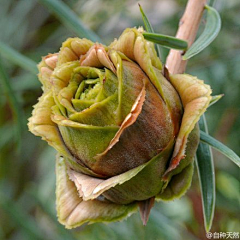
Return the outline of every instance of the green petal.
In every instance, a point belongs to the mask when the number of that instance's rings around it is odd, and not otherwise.
[[[57,151],[66,156],[70,156],[69,152],[65,146],[60,135],[57,125],[51,120],[51,113],[52,115],[51,107],[55,105],[51,92],[47,92],[49,93],[45,93],[39,98],[39,102],[34,106],[34,109],[32,113],[32,117],[29,120],[28,126],[30,131],[37,136],[41,136],[43,140],[47,140],[48,144],[55,148]]]
[[[56,67],[53,72],[50,79],[52,86],[52,90],[53,94],[57,96],[62,89],[68,86],[69,83],[71,79],[72,74],[75,68],[79,67],[79,63],[78,61],[74,61],[74,62],[65,63],[61,65]]]
[[[190,134],[188,138],[188,143],[186,149],[186,153],[184,157],[181,160],[178,166],[170,171],[168,171],[169,169],[166,171],[163,177],[164,181],[166,181],[164,187],[164,188],[167,187],[168,182],[172,180],[170,179],[175,175],[179,174],[180,173],[190,164],[194,161],[194,157],[196,153],[197,148],[199,143],[199,130],[198,123]]]
[[[112,113],[116,110],[117,102],[117,93],[107,98],[102,101],[97,103],[93,103],[90,107],[81,112],[75,113],[70,115],[69,118],[70,120],[75,121],[79,123],[91,125],[100,126],[117,125],[116,116]],[[82,100],[75,100],[75,102],[80,101]]]
[[[62,45],[62,46],[59,53],[58,61],[57,65],[59,66],[65,63],[78,60],[82,55],[86,54],[91,47],[94,43],[89,40],[85,39],[73,38],[68,38]]]
[[[57,213],[59,222],[66,226],[66,228],[74,228],[79,226],[86,222],[90,223],[101,222],[108,222],[117,221],[127,217],[131,215],[136,209],[136,204],[122,205],[111,203],[107,201],[93,200],[85,201],[79,196],[76,188],[74,182],[70,181],[67,172],[67,168],[64,159],[58,157],[56,163],[56,181],[57,185],[56,192],[56,197]]]
[[[76,172],[72,170],[69,170],[69,174],[70,178],[75,184],[81,197],[85,200],[95,199],[101,195],[101,194],[112,201],[117,203],[126,204],[137,200],[141,201],[149,198],[158,194],[161,190],[163,183],[161,177],[166,169],[166,164],[172,152],[173,144],[173,140],[163,151],[148,162],[142,165],[119,175],[110,178],[105,180],[103,179],[95,178]]]
[[[193,173],[194,166],[193,163],[192,163],[187,166],[187,167],[183,169],[183,171],[178,174],[173,176],[167,187],[165,189],[161,194],[157,195],[156,200],[162,200],[169,201],[174,199],[179,198],[184,195],[191,185]]]
[[[193,129],[195,125],[198,121],[207,108],[210,102],[211,98],[210,93],[211,95],[211,90],[209,85],[204,84],[204,82],[190,75],[183,74],[170,75],[170,80],[172,84],[176,89],[179,94],[183,104],[184,109],[184,113],[179,133],[177,137],[172,160],[168,169],[167,172],[169,172],[176,168],[181,160],[184,156],[189,134]]]
[[[116,114],[116,110],[118,105],[118,97],[117,93],[118,81],[117,77],[109,70],[105,69],[105,71],[94,68],[86,67],[80,67],[75,69],[75,73],[82,74],[80,75],[87,79],[83,81],[87,82],[86,83],[90,81],[89,78],[94,79],[99,79],[98,82],[97,89],[93,88],[92,87],[86,95],[84,91],[85,97],[84,99],[72,99],[72,103],[76,110],[83,108],[85,106],[81,106],[81,103],[89,107],[79,112],[74,113],[69,115],[69,119],[83,124],[98,126],[118,125]],[[94,100],[87,100],[87,98],[91,98],[95,94]],[[93,91],[96,90],[96,92]]]
[[[55,112],[55,113],[52,117],[52,119],[58,126],[62,137],[65,144],[69,150],[75,157],[81,161],[90,168],[96,161],[93,157],[100,153],[106,149],[109,143],[116,133],[120,127],[116,126],[104,126],[106,127],[87,125],[78,123],[70,120]]]

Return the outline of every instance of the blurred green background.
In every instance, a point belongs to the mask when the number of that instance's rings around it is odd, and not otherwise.
[[[3,82],[3,76],[0,74],[0,129],[0,239],[10,239],[14,240],[29,239],[87,239],[123,239],[158,240],[167,239],[206,239],[205,235],[198,178],[196,168],[191,188],[184,197],[169,203],[160,202],[155,204],[146,227],[142,226],[139,213],[132,216],[125,221],[108,224],[101,224],[85,225],[73,230],[66,230],[56,221],[55,202],[55,151],[39,138],[28,132],[26,124],[32,110],[32,106],[37,103],[37,99],[41,94],[41,87],[36,75],[16,65],[11,61],[3,56],[0,50],[0,58],[1,72],[5,72],[5,76],[13,91],[13,95],[9,92],[7,87]],[[215,5],[222,18],[222,29],[216,40],[201,53],[190,60],[186,72],[199,77],[212,86],[214,95],[223,93],[224,97],[216,104],[210,107],[206,114],[210,134],[228,146],[240,156],[240,120],[239,116],[240,92],[240,0],[216,0]],[[73,32],[63,25],[39,0],[0,0],[0,40],[36,62],[40,61],[42,56],[58,51],[62,43],[66,38],[76,36]],[[70,0],[64,2],[75,11],[84,24],[98,34],[105,44],[109,44],[113,39],[118,37],[125,28],[143,25],[137,2],[133,0],[112,1],[108,0]],[[239,212],[239,169],[228,159],[217,152],[213,151],[215,163],[216,183],[216,210],[211,232],[240,232]],[[140,1],[156,32],[174,36],[178,26],[178,22],[184,10],[186,0],[148,0]],[[163,62],[168,52],[167,48],[163,50]],[[18,108],[12,104],[16,100]],[[200,32],[204,25],[204,19],[201,25]]]

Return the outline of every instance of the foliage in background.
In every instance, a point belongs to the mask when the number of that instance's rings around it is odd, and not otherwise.
[[[197,177],[193,179],[192,187],[185,197],[170,203],[156,203],[147,226],[142,227],[138,213],[126,221],[107,225],[102,224],[86,225],[75,230],[67,231],[56,221],[55,210],[55,177],[54,172],[55,160],[55,152],[45,143],[28,132],[26,127],[27,119],[31,115],[32,108],[41,94],[40,84],[37,80],[37,76],[15,65],[3,57],[0,50],[1,63],[15,98],[19,105],[20,117],[22,123],[19,142],[15,111],[12,107],[6,88],[1,84],[0,89],[0,214],[0,239],[132,239],[180,239],[205,239],[203,224],[200,191]],[[240,130],[239,108],[240,96],[240,42],[236,34],[239,30],[240,24],[239,20],[240,4],[239,0],[217,0],[216,5],[222,19],[222,29],[218,37],[211,45],[198,55],[189,61],[187,72],[204,80],[213,87],[213,95],[224,93],[224,97],[206,113],[209,127],[209,133],[231,148],[240,156],[239,140]],[[76,35],[69,30],[37,0],[2,0],[0,11],[0,40],[38,63],[44,55],[50,52],[57,52],[65,38]],[[137,2],[133,0],[116,1],[106,0],[71,0],[66,2],[78,15],[83,22],[100,36],[106,44],[116,37],[127,27],[143,25]],[[216,197],[216,212],[213,222],[212,232],[240,231],[238,215],[239,207],[239,169],[223,155],[213,151],[215,162],[217,192]],[[174,36],[187,0],[155,0],[140,2],[154,28],[155,32]],[[162,53],[164,61],[169,50],[164,49]]]

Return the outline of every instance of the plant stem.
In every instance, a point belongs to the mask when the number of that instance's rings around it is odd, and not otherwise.
[[[201,20],[204,9],[205,3],[206,5],[207,0],[188,0],[188,2],[184,13],[179,23],[179,27],[177,32],[176,37],[187,41],[188,43],[188,47],[190,47],[193,43],[196,37],[196,36]],[[186,70],[187,61],[182,60],[182,51],[171,49],[169,54],[167,58],[166,66],[171,74],[182,73]]]

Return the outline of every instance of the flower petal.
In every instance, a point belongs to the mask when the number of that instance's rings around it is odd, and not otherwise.
[[[69,83],[73,72],[75,68],[79,67],[79,63],[78,61],[74,61],[74,62],[65,63],[61,65],[56,67],[53,72],[50,79],[52,86],[52,91],[55,96],[57,96],[62,89],[68,86]]]
[[[81,66],[85,66],[94,67],[100,68],[105,67],[109,69],[114,73],[116,73],[116,70],[107,53],[103,45],[99,44],[94,44],[85,55],[81,57],[80,62]]]
[[[178,166],[170,171],[168,171],[169,167],[167,170],[164,174],[163,177],[163,179],[165,182],[163,189],[167,187],[168,183],[170,182],[172,177],[180,173],[190,164],[194,161],[194,157],[196,153],[197,148],[199,143],[199,128],[197,123],[196,125],[188,137],[188,142],[186,148],[186,153],[179,163]]]
[[[210,93],[211,95],[211,90],[209,86],[205,84],[200,80],[190,75],[184,74],[178,74],[170,76],[170,80],[172,84],[176,89],[180,96],[184,107],[184,113],[179,133],[176,142],[172,159],[169,167],[165,175],[165,176],[171,171],[177,167],[180,161],[184,158],[189,134],[194,128],[200,117],[206,110],[210,102],[211,98]]]
[[[138,63],[143,70],[147,75],[158,90],[162,97],[164,98],[164,94],[162,90],[162,88],[156,76],[154,69],[154,67],[160,70],[162,69],[162,65],[160,60],[157,56],[157,54],[154,47],[154,44],[145,40],[142,34],[143,30],[142,29],[128,28],[122,34],[119,39],[114,41],[108,48],[116,50],[122,53],[132,60]]]
[[[162,188],[163,182],[161,178],[166,169],[166,164],[172,152],[174,142],[172,140],[169,144],[162,152],[146,163],[119,175],[106,179],[102,179],[96,178],[82,174],[70,169],[69,172],[70,179],[74,182],[78,190],[80,196],[85,200],[95,199],[101,195],[113,202],[123,204],[127,204],[137,200],[140,201],[147,199],[154,196],[160,192]]]
[[[120,115],[125,117],[118,132],[112,140],[108,147],[100,154],[95,157],[96,163],[91,167],[95,172],[109,176],[112,176],[120,174],[145,163],[150,160],[166,147],[170,140],[174,138],[175,134],[175,123],[172,122],[172,115],[165,103],[151,82],[137,65],[122,58],[117,52],[112,50],[110,53],[110,57],[117,69],[117,75],[119,80],[123,86],[119,86],[119,104]],[[130,105],[130,107],[127,113],[125,111]]]
[[[43,91],[45,92],[50,90],[52,86],[50,79],[52,73],[56,66],[58,58],[58,53],[54,54],[50,54],[42,58],[42,61],[38,64],[38,68],[39,72],[38,77],[43,86]]]
[[[179,198],[184,195],[191,185],[193,173],[194,165],[193,163],[190,163],[187,167],[182,170],[183,171],[178,174],[173,176],[167,187],[165,188],[163,192],[156,196],[156,200],[162,200],[169,201],[174,199]]]
[[[122,205],[115,204],[108,201],[93,200],[85,201],[80,197],[78,195],[77,189],[72,181],[70,181],[67,172],[67,167],[65,163],[64,159],[58,156],[56,163],[56,175],[57,179],[56,200],[58,219],[67,228],[74,228],[79,226],[86,222],[90,223],[99,222],[108,222],[117,221],[129,216],[136,210],[136,204]]]
[[[46,92],[48,93],[44,93],[39,99],[39,101],[34,107],[34,109],[32,113],[32,117],[29,120],[28,126],[30,131],[37,136],[41,136],[42,138],[48,142],[48,144],[55,148],[57,151],[66,156],[67,156],[71,155],[65,146],[60,135],[57,125],[51,120],[51,107],[55,105],[51,92]]]
[[[73,38],[68,38],[62,45],[62,46],[60,50],[57,65],[59,66],[65,63],[73,61],[79,60],[81,56],[87,53],[87,52],[91,47],[94,43],[89,40],[85,39]]]
[[[52,115],[52,121],[57,124],[62,137],[65,144],[69,150],[76,159],[80,161],[89,168],[97,161],[93,157],[102,152],[107,146],[118,130],[120,128],[117,126],[96,126],[83,124],[72,121],[63,116],[59,112],[59,115],[55,109],[54,115]],[[99,173],[101,175],[105,175],[100,173]]]

